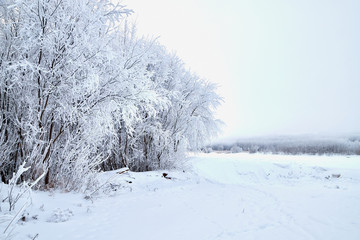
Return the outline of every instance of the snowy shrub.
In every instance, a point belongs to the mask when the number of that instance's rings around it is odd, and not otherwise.
[[[258,145],[252,145],[249,149],[249,153],[254,153],[259,152],[260,148]]]
[[[47,221],[50,222],[58,223],[59,222],[65,222],[67,221],[74,215],[72,211],[69,209],[62,210],[58,208],[59,209],[55,209],[50,217]]]
[[[230,151],[233,153],[239,153],[243,151],[241,147],[237,146],[232,146],[234,147],[231,147]]]

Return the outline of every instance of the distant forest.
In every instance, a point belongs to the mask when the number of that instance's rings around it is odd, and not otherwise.
[[[219,143],[211,145],[204,149],[205,152],[219,151],[223,151],[235,153],[241,152],[258,153],[288,154],[296,155],[300,154],[323,155],[337,154],[340,155],[360,155],[360,136],[337,137],[314,137],[308,136],[306,137],[276,137],[240,139],[231,143]]]

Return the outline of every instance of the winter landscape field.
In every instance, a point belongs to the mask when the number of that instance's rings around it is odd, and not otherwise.
[[[340,239],[355,240],[360,238],[360,156],[318,156],[300,155],[296,156],[282,155],[250,154],[246,153],[230,154],[211,153],[192,156],[181,170],[167,171],[167,177],[163,176],[164,171],[156,171],[140,173],[130,172],[118,174],[121,170],[99,174],[99,181],[104,184],[90,199],[86,199],[84,194],[55,191],[46,192],[34,191],[32,195],[32,204],[24,214],[24,219],[14,228],[15,239],[152,239],[219,239],[300,239],[320,239],[333,240]]]
[[[0,0],[0,240],[290,240],[360,240],[360,70],[360,0],[305,0],[299,1],[269,0],[180,0]]]

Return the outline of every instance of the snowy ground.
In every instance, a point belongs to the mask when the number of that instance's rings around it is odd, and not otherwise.
[[[37,192],[33,194],[33,204],[27,211],[26,221],[16,228],[17,234],[15,239],[61,240],[80,239],[148,239],[195,240],[258,239],[275,240],[318,239],[338,239],[360,240],[360,156],[298,156],[247,154],[220,154],[212,153],[192,157],[185,171],[168,172],[170,179],[162,177],[163,172],[129,173],[119,175],[112,171],[99,176],[103,182],[112,177],[111,184],[107,184],[93,200],[86,200],[82,194]]]

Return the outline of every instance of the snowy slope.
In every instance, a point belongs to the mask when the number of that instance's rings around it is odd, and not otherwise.
[[[213,153],[191,157],[185,171],[176,171],[168,172],[170,179],[162,177],[163,172],[127,173],[119,175],[114,172],[103,173],[98,177],[103,182],[112,177],[111,184],[106,184],[92,200],[86,200],[83,195],[71,193],[52,193],[36,192],[33,196],[33,204],[28,210],[26,221],[21,223],[16,229],[18,233],[14,239],[105,239],[158,239],[184,240],[189,239],[203,240],[216,239],[222,240],[229,239],[327,239],[340,239],[355,240],[360,238],[360,156],[299,156],[248,154],[219,154]]]

